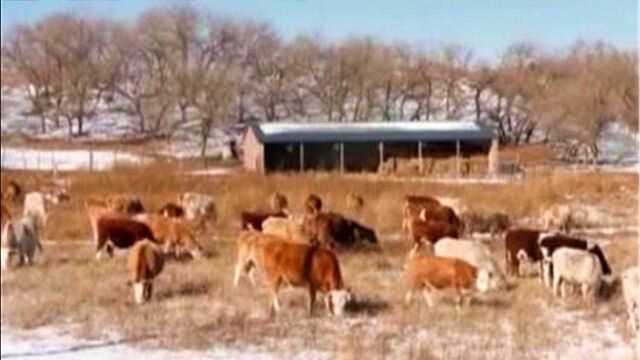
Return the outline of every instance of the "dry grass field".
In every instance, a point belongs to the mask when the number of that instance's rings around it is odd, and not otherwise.
[[[410,245],[400,234],[402,196],[409,193],[461,198],[473,212],[505,212],[522,225],[537,220],[541,207],[571,200],[605,209],[608,229],[592,230],[586,237],[601,242],[615,274],[638,262],[638,174],[581,173],[531,174],[521,181],[508,184],[447,184],[401,182],[326,174],[285,174],[264,176],[242,173],[219,177],[185,176],[168,163],[140,169],[124,168],[105,173],[72,174],[71,201],[55,208],[47,225],[45,249],[35,266],[16,269],[2,274],[2,301],[3,323],[13,328],[73,327],[80,337],[99,338],[115,333],[126,339],[146,338],[140,346],[204,350],[213,346],[265,349],[280,358],[395,359],[513,359],[564,358],[619,359],[636,358],[634,337],[626,327],[624,307],[619,286],[595,305],[585,305],[579,300],[559,301],[535,278],[513,279],[510,291],[487,295],[459,313],[446,299],[430,310],[422,300],[404,306],[403,263]],[[275,320],[268,317],[266,291],[243,281],[237,289],[232,286],[232,271],[235,260],[234,238],[239,230],[238,213],[243,210],[268,207],[268,196],[276,190],[288,195],[293,212],[301,212],[303,199],[311,192],[322,196],[328,209],[348,214],[344,199],[352,191],[365,197],[365,210],[356,218],[377,231],[382,251],[364,250],[340,254],[345,282],[356,296],[345,319],[331,319],[320,305],[312,318],[306,314],[306,290],[285,290],[281,296],[283,311]],[[124,251],[111,261],[94,261],[89,223],[81,203],[87,195],[128,192],[140,195],[148,209],[156,209],[168,201],[173,201],[182,190],[209,193],[215,197],[220,217],[214,231],[201,237],[210,256],[189,262],[170,262],[156,283],[153,302],[136,307],[127,280]],[[5,171],[1,174],[33,188],[46,180],[31,173]],[[498,241],[491,244],[496,259],[503,265],[502,244]],[[604,231],[636,226],[636,231]]]

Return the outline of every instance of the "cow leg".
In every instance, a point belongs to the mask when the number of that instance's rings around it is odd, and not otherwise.
[[[414,293],[413,290],[409,290],[406,295],[405,298],[405,304],[408,305],[412,302],[413,297]]]
[[[562,281],[560,285],[560,288],[561,298],[565,299],[566,297],[567,299],[567,291],[568,293],[567,287],[568,285],[566,281]]]
[[[425,299],[427,303],[430,308],[434,307],[434,303],[431,294],[432,296],[431,291],[427,290],[429,289],[424,289],[423,292],[423,296]]]
[[[106,246],[106,251],[110,258],[113,258],[114,256],[114,248],[112,244],[110,243],[109,242]]]
[[[559,287],[561,283],[561,277],[559,276],[555,276],[553,280],[553,292],[554,296],[556,296],[560,295],[560,289]]]
[[[137,282],[133,284],[134,295],[134,299],[136,304],[141,304],[143,303],[145,298],[144,294],[145,292],[144,283],[142,282]]]
[[[151,299],[153,291],[153,283],[152,281],[148,281],[144,283],[145,287],[144,288],[144,295],[145,301],[149,301]]]
[[[280,305],[278,297],[278,291],[280,284],[280,279],[276,279],[276,280],[271,282],[270,287],[271,298],[270,311],[270,316],[272,317],[276,315],[280,310]]]
[[[315,288],[311,287],[309,287],[309,301],[308,306],[309,316],[312,316],[313,314],[314,306],[316,298],[316,292]]]
[[[240,278],[242,274],[243,270],[244,267],[242,263],[238,262],[235,267],[233,284],[234,282],[234,287],[237,287],[239,284]]]

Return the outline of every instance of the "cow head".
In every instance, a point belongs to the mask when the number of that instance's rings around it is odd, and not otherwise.
[[[328,297],[329,295],[330,310],[334,316],[339,317],[343,315],[345,310],[346,305],[351,301],[352,297],[349,291],[345,289],[341,289],[339,290],[334,290],[329,292]]]

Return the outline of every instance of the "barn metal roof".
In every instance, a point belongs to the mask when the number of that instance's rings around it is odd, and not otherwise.
[[[430,121],[426,122],[377,122],[355,123],[274,123],[253,124],[251,126],[259,141],[263,143],[320,142],[380,142],[403,141],[490,141],[492,137],[492,130],[486,126],[473,121]]]

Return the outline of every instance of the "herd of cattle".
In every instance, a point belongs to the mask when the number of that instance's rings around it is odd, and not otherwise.
[[[498,214],[492,217],[484,229],[494,234],[503,232],[506,275],[495,260],[489,244],[471,238],[469,228],[473,226],[473,219],[460,215],[460,201],[426,196],[406,195],[402,208],[402,230],[413,244],[405,261],[404,274],[407,288],[406,301],[410,302],[416,292],[421,292],[429,306],[433,306],[434,295],[443,292],[453,295],[458,309],[476,294],[508,289],[508,277],[517,278],[537,271],[543,285],[551,289],[554,296],[566,297],[576,284],[585,300],[596,301],[606,287],[612,284],[614,277],[603,250],[598,244],[562,233],[513,227],[507,218]],[[343,281],[339,258],[344,251],[362,246],[379,247],[375,231],[344,215],[323,209],[322,199],[314,194],[309,195],[303,205],[304,213],[297,215],[290,213],[287,197],[280,193],[273,193],[269,211],[255,212],[246,211],[240,214],[240,232],[236,241],[238,252],[233,281],[236,287],[244,275],[256,286],[256,272],[261,273],[270,291],[270,313],[279,312],[278,290],[283,285],[307,288],[309,296],[309,313],[313,312],[317,292],[325,293],[325,304],[330,313],[340,316],[352,298]],[[205,254],[197,235],[206,232],[217,220],[217,211],[213,196],[197,193],[186,193],[154,212],[146,212],[142,201],[137,196],[119,195],[85,198],[84,203],[92,230],[97,260],[104,250],[111,258],[115,248],[129,249],[127,265],[132,279],[136,304],[151,298],[154,278],[160,274],[167,258],[201,257]],[[12,219],[6,202],[21,191],[16,183],[3,194],[2,213],[2,270],[7,269],[15,256],[20,264],[32,264],[36,250],[42,250],[40,240],[50,206],[69,199],[67,191],[36,191],[22,196],[24,204],[22,218]],[[638,303],[639,268],[634,266],[620,275],[630,325],[637,331],[640,324],[640,307]],[[348,208],[357,214],[364,205],[363,198],[351,193],[346,200]],[[545,219],[545,223],[553,223],[554,219]]]

